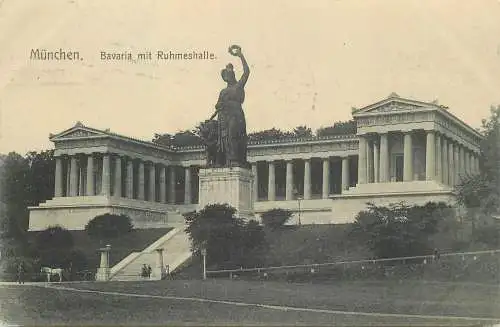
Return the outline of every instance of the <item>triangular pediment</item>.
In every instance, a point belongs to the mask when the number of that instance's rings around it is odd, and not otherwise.
[[[424,102],[408,99],[402,98],[397,95],[393,93],[387,98],[383,100],[359,109],[353,109],[353,116],[368,114],[385,113],[401,111],[411,111],[423,109],[427,109],[441,107],[437,103],[437,101],[433,102]]]
[[[75,126],[62,132],[55,135],[50,134],[50,140],[55,141],[64,139],[65,140],[73,138],[82,138],[95,137],[104,136],[108,135],[105,132],[84,126],[84,125],[78,122]]]

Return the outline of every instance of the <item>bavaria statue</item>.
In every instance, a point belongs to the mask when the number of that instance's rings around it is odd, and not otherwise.
[[[243,66],[243,73],[240,80],[236,80],[235,74],[231,63],[227,64],[225,68],[221,70],[221,77],[227,83],[227,87],[220,91],[219,97],[215,107],[215,112],[209,119],[200,124],[200,135],[204,142],[207,148],[207,165],[211,167],[248,167],[247,156],[247,143],[246,122],[244,113],[242,107],[245,97],[245,93],[244,88],[249,76],[250,70],[245,58],[243,55],[240,47],[236,45],[232,45],[229,49],[229,53],[240,58]],[[213,119],[217,116],[217,120]]]

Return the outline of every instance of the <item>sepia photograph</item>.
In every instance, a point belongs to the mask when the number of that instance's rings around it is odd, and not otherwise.
[[[268,1],[192,0],[0,0],[0,326],[500,326],[500,0],[272,0]]]

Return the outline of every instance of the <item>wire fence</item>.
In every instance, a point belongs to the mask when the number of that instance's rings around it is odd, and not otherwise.
[[[427,255],[386,258],[374,258],[358,260],[343,260],[330,262],[290,265],[231,269],[207,270],[206,275],[210,278],[238,278],[247,279],[301,281],[376,279],[400,279],[423,278],[429,280],[435,280],[452,281],[456,280],[500,283],[500,249],[479,251],[447,253]],[[63,281],[96,281],[96,269],[78,271],[71,274],[63,274]],[[26,272],[23,277],[25,282],[47,282],[47,275],[39,272]],[[141,276],[141,271],[126,274],[122,273],[117,275],[115,279],[136,280],[150,280],[151,278]],[[17,274],[13,273],[1,276],[3,280],[17,281]],[[175,277],[167,269],[164,279],[169,279]],[[59,276],[51,275],[50,281],[59,281]]]
[[[220,278],[246,278],[299,280],[319,280],[324,279],[338,280],[343,279],[418,278],[450,280],[463,280],[493,282],[500,282],[500,249],[492,250],[461,252],[414,256],[387,258],[355,260],[346,260],[330,262],[292,265],[247,268],[212,270],[206,270],[207,277]]]
[[[95,281],[96,274],[96,270],[83,270],[70,273],[64,270],[62,277],[62,281]],[[47,273],[28,271],[22,274],[22,281],[27,282],[47,282]],[[19,274],[13,272],[8,273],[3,273],[1,277],[1,281],[18,281]],[[61,279],[58,274],[49,274],[49,282],[57,282]]]

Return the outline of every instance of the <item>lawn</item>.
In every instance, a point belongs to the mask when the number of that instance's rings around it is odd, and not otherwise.
[[[392,282],[346,282],[334,284],[307,284],[276,282],[229,280],[186,281],[182,280],[159,281],[128,283],[123,282],[54,284],[55,289],[29,285],[19,286],[0,286],[0,308],[5,322],[20,324],[74,324],[155,325],[160,324],[257,325],[333,325],[388,325],[465,325],[478,324],[480,318],[494,318],[500,321],[500,286],[460,283]],[[61,286],[77,289],[116,293],[84,293],[69,289],[56,289]],[[223,300],[227,303],[203,302],[196,299]],[[289,307],[263,307],[250,304],[259,304]],[[383,315],[368,315],[355,313],[378,313]],[[327,311],[317,312],[303,309],[318,309]],[[472,317],[475,319],[464,319],[458,317]],[[133,293],[143,297],[132,297]],[[484,325],[488,321],[480,321]]]

